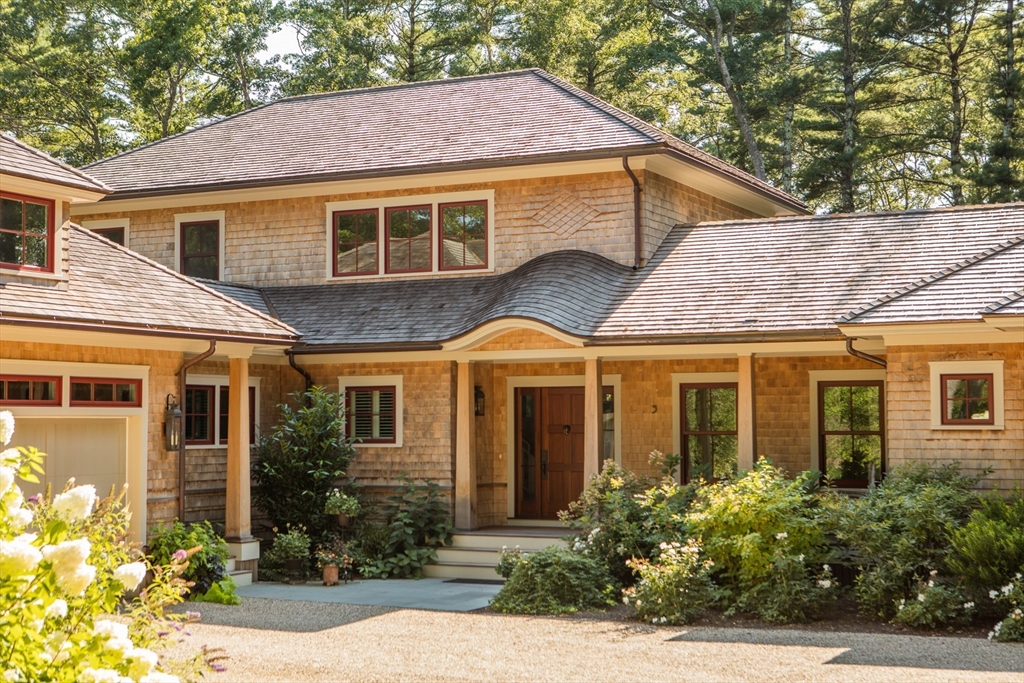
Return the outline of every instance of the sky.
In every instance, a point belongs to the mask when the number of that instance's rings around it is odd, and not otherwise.
[[[282,55],[299,52],[297,33],[295,27],[289,24],[284,24],[278,31],[268,36],[265,50],[259,53],[258,57],[261,61],[265,61],[275,55]]]

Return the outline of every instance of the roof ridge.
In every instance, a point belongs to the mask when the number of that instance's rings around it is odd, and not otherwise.
[[[112,192],[114,189],[108,186],[100,180],[91,176],[83,171],[64,162],[50,155],[43,151],[25,143],[13,136],[6,133],[0,136],[29,152],[74,174],[79,177],[96,185],[101,188]]]
[[[221,293],[189,277],[177,272],[126,247],[118,244],[94,232],[74,223],[69,223],[71,228],[96,240],[107,247],[112,247],[124,253],[147,265],[151,266],[204,291],[266,321],[273,322],[276,326],[285,328],[294,335],[299,336],[298,331],[280,320],[276,319],[248,306],[237,300]]]
[[[996,314],[999,310],[1024,299],[1024,287],[1004,295],[983,309],[982,313]]]
[[[896,300],[963,271],[979,263],[1024,243],[1024,234],[1021,234],[971,256],[932,274],[912,282],[907,285],[854,310],[840,317],[839,322],[851,322],[856,318]]]

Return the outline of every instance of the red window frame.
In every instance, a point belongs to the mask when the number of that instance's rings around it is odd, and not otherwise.
[[[880,445],[880,464],[875,478],[880,481],[885,472],[887,460],[886,425],[886,411],[885,380],[831,380],[829,381],[819,381],[817,390],[818,394],[817,418],[818,422],[818,467],[823,476],[827,474],[827,436],[871,437],[878,436]],[[825,394],[826,388],[841,388],[864,387],[877,387],[879,419],[877,430],[827,430],[825,410],[826,410]],[[836,479],[831,484],[836,488],[866,488],[870,485],[868,479]]]
[[[393,436],[389,439],[359,438],[359,442],[363,444],[397,444],[398,424],[397,386],[391,385],[381,385],[379,386],[357,386],[345,388],[345,404],[346,408],[345,423],[346,432],[350,437],[354,437],[353,422],[358,415],[368,415],[373,417],[375,413],[356,413],[354,409],[355,403],[352,396],[353,392],[370,392],[374,391],[387,392],[392,395],[392,412],[377,412],[376,417],[390,416],[392,420],[392,426]]]
[[[125,227],[110,227],[108,228],[96,228],[91,231],[102,236],[122,246],[125,246]],[[113,234],[119,234],[119,239],[115,239],[109,236]]]
[[[738,424],[739,420],[738,401],[738,382],[707,382],[703,383],[683,383],[679,384],[680,398],[680,423],[681,473],[683,483],[687,483],[691,480],[689,443],[688,436],[727,436],[734,435],[738,437]],[[701,389],[733,389],[736,393],[736,415],[737,423],[735,430],[710,430],[688,429],[687,413],[686,390],[700,390]],[[712,476],[712,482],[717,480]]]
[[[941,425],[995,425],[994,373],[950,373],[940,375],[941,391]],[[948,417],[949,401],[965,401],[969,407],[971,402],[976,402],[980,400],[987,400],[989,417],[985,419],[957,419]],[[948,380],[962,380],[967,382],[968,392],[970,385],[969,380],[977,380],[979,379],[987,380],[988,386],[988,396],[983,399],[976,397],[972,398],[969,393],[963,398],[952,398],[948,396]]]
[[[185,429],[184,431],[187,435],[187,427],[190,418],[205,415],[208,419],[208,438],[202,440],[193,438],[185,440],[185,445],[213,445],[215,442],[215,435],[214,431],[217,426],[215,420],[215,391],[216,387],[212,385],[188,385],[185,392],[205,391],[209,393],[208,409],[206,413],[191,412],[187,412],[187,401],[184,401],[182,408],[184,415]],[[193,404],[196,402],[193,397]],[[184,439],[185,434],[181,435]]]
[[[47,267],[22,264],[17,264],[0,261],[0,268],[12,270],[22,270],[32,272],[41,272],[52,273],[55,269],[55,201],[47,199],[6,192],[0,192],[0,198],[12,199],[23,203],[30,203],[46,206],[47,210],[46,254],[47,262]],[[23,207],[22,214],[22,231],[14,231],[7,229],[0,229],[1,233],[21,235],[22,243],[22,254],[24,259],[25,247],[25,241],[28,235],[37,237],[42,236],[35,233],[27,233],[25,225],[26,213]]]
[[[425,204],[385,208],[385,225],[384,230],[385,254],[384,273],[407,273],[432,272],[432,263],[428,263],[425,268],[395,269],[391,267],[391,215],[401,211],[410,211],[426,209],[428,213],[428,253],[433,252],[429,245],[431,244],[434,225],[433,205]],[[413,238],[401,238],[409,244],[408,248],[411,256],[411,243]]]
[[[69,406],[82,406],[105,407],[115,406],[120,407],[142,407],[142,379],[112,378],[92,378],[70,377],[70,384],[71,390]],[[115,399],[110,401],[95,400],[95,388],[96,384],[111,384],[116,398],[116,386],[120,384],[135,386],[135,393],[136,399],[132,401],[119,401]],[[90,384],[90,400],[74,400],[73,384]]]
[[[190,277],[199,277],[197,276],[189,275],[186,268],[186,263],[189,259],[213,256],[217,259],[217,278],[219,281],[221,272],[220,252],[222,235],[221,234],[222,225],[220,219],[214,219],[210,220],[205,220],[184,222],[179,224],[179,272]],[[215,251],[211,252],[206,252],[186,253],[185,248],[185,240],[186,228],[198,225],[216,225],[217,243]]]
[[[348,277],[362,275],[374,275],[380,272],[379,254],[380,236],[380,218],[378,208],[341,211],[335,211],[332,215],[332,234],[333,254],[332,271],[334,277]],[[367,242],[361,242],[357,240],[351,244],[355,245],[357,251],[356,270],[351,272],[338,272],[338,266],[339,246],[337,221],[338,217],[345,215],[372,215],[375,227],[375,242],[377,246],[376,265],[373,270],[359,270],[358,253],[358,248]]]
[[[484,270],[489,267],[489,236],[488,203],[486,199],[476,201],[454,202],[438,204],[438,238],[437,242],[438,256],[438,267],[440,271]],[[484,210],[484,229],[483,233],[484,253],[483,265],[444,266],[444,244],[445,240],[444,217],[444,210],[449,207],[483,206]],[[466,234],[464,229],[461,242],[465,254],[466,246]]]
[[[4,384],[0,405],[11,406],[62,406],[62,390],[63,378],[59,376],[15,375],[0,375],[0,383]],[[9,398],[9,389],[6,384],[12,381],[19,382],[30,381],[30,394],[34,394],[31,384],[37,382],[53,382],[55,386],[53,399],[45,400],[28,399],[24,400],[20,399],[14,400]]]
[[[219,415],[218,424],[218,443],[224,445],[228,443],[227,434],[228,428],[227,424],[229,412],[229,386],[221,385],[218,392],[218,411]],[[249,395],[249,445],[255,445],[256,387],[252,386],[248,387]]]

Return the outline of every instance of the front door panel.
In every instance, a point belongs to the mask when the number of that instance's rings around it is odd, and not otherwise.
[[[516,514],[517,518],[556,519],[558,512],[568,508],[569,503],[578,499],[584,488],[584,410],[585,395],[583,387],[548,387],[544,388],[520,388],[515,391],[516,469]]]

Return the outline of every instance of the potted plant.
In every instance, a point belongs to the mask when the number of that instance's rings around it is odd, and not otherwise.
[[[323,584],[327,586],[338,585],[340,576],[348,581],[353,561],[347,552],[347,545],[338,536],[332,536],[329,540],[319,545],[316,550],[316,558],[322,570]]]
[[[358,499],[355,495],[348,495],[336,487],[328,495],[325,505],[325,512],[328,514],[334,514],[338,516],[338,522],[340,526],[345,527],[349,525],[351,518],[355,517],[361,510],[361,506]]]
[[[300,525],[294,528],[289,525],[286,532],[278,535],[274,538],[273,552],[285,561],[285,566],[290,582],[305,582],[305,563],[309,556],[311,540],[306,533],[305,527]]]

